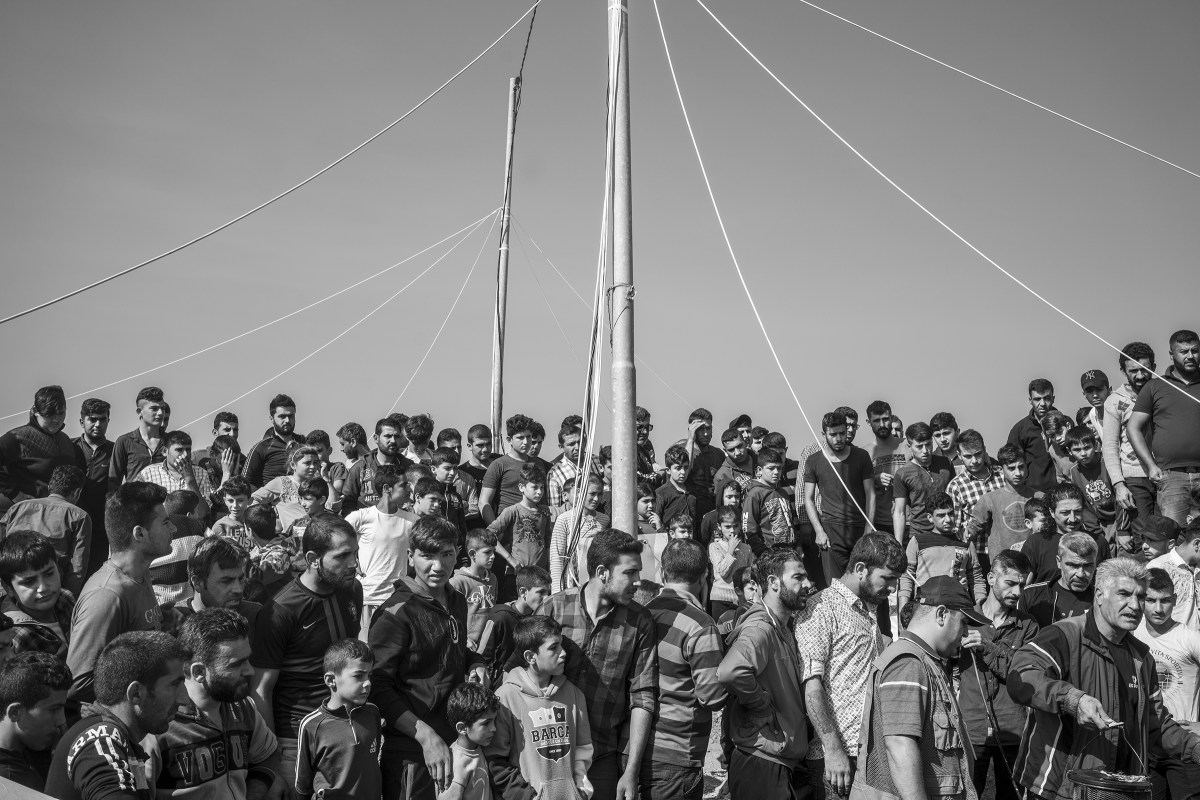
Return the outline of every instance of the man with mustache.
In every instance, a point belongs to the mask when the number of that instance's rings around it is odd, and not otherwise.
[[[1116,502],[1121,507],[1136,511],[1138,516],[1145,517],[1154,513],[1155,486],[1146,476],[1146,472],[1133,448],[1126,426],[1132,416],[1135,403],[1142,389],[1151,379],[1156,368],[1154,351],[1149,345],[1141,342],[1131,342],[1124,347],[1119,358],[1119,366],[1126,379],[1125,383],[1113,390],[1104,401],[1102,440],[1102,457],[1112,479]]]

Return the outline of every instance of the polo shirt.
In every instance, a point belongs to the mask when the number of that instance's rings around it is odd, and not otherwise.
[[[152,453],[138,428],[120,435],[113,444],[108,474],[108,491],[112,494],[123,482],[131,481],[148,466],[165,460],[165,447],[160,436],[159,442]]]
[[[294,432],[286,438],[282,438],[272,429],[269,435],[254,445],[248,452],[242,474],[254,487],[264,487],[271,479],[289,474],[288,463],[291,451],[296,447],[305,445],[305,437]]]
[[[1175,370],[1173,366],[1163,374],[1162,380],[1152,380],[1141,389],[1132,412],[1148,414],[1150,418],[1149,432],[1153,439],[1155,459],[1159,467],[1165,470],[1200,466],[1200,381],[1188,384],[1175,377]]]

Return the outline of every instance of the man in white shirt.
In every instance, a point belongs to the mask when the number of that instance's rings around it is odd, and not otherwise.
[[[362,628],[359,636],[365,641],[374,610],[392,594],[394,582],[407,573],[410,535],[416,516],[401,509],[408,501],[408,486],[402,473],[382,470],[373,476],[373,484],[380,499],[376,505],[351,512],[346,519],[358,535],[359,549],[359,570],[363,593]]]

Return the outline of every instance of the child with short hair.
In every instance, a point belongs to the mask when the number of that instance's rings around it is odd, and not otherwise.
[[[275,509],[269,506],[255,504],[246,510],[245,521],[250,533],[249,543],[240,542],[249,552],[246,586],[244,592],[245,599],[255,602],[264,603],[272,597],[297,574],[305,569],[300,539],[282,535],[279,531],[279,524]]]
[[[454,451],[459,459],[461,456],[461,447],[462,437],[460,432],[456,428],[445,428],[438,432],[435,439],[436,448],[448,448]]]
[[[698,500],[685,486],[690,464],[690,458],[685,447],[679,444],[674,444],[668,448],[664,454],[664,459],[668,470],[666,482],[656,490],[653,512],[664,522],[681,513],[688,513],[695,523],[697,516]]]
[[[753,573],[753,565],[734,570],[732,581],[737,597],[737,605],[717,618],[719,633],[726,638],[732,633],[741,617],[760,599],[760,590]]]
[[[468,647],[478,641],[484,623],[481,612],[495,605],[496,601],[498,582],[491,570],[496,551],[497,537],[490,531],[477,529],[467,534],[466,547],[469,564],[458,569],[449,581],[450,587],[461,593],[467,599],[467,625]]]
[[[735,481],[730,481],[724,485],[718,507],[704,514],[701,519],[696,539],[707,546],[714,539],[719,523],[719,515],[722,507],[733,507],[738,511],[737,530],[741,533],[741,507],[744,493],[740,485]]]
[[[444,517],[444,486],[430,475],[420,478],[413,485],[412,511],[418,517],[433,515]]]
[[[406,458],[415,463],[431,467],[431,452],[430,443],[434,430],[434,420],[427,414],[417,414],[407,419],[403,426],[404,434],[408,441],[408,446],[403,454]]]
[[[244,477],[236,476],[226,480],[218,489],[228,513],[212,525],[208,535],[223,536],[246,546],[250,539],[250,532],[244,520],[246,510],[252,503],[251,496],[254,489]]]
[[[34,530],[45,536],[58,551],[67,586],[74,591],[81,589],[89,576],[93,531],[92,521],[87,512],[79,505],[86,481],[85,472],[76,465],[60,464],[52,469],[47,487],[48,496],[21,500],[10,507],[0,521],[0,537],[7,530]]]
[[[296,778],[295,790],[300,800],[307,800],[315,795],[323,800],[349,800],[380,797],[383,789],[379,758],[382,728],[381,711],[368,701],[375,657],[367,644],[356,639],[345,639],[334,642],[326,651],[323,659],[324,681],[330,692],[329,698],[302,720],[297,732]]]
[[[655,497],[655,488],[644,482],[637,485],[636,491],[637,495],[637,510],[638,537],[651,537],[656,534],[661,523],[661,519],[654,513],[653,509]]]
[[[330,513],[327,508],[327,503],[330,493],[328,482],[321,477],[307,478],[301,484],[299,490],[299,505],[304,514],[300,517],[291,521],[285,530],[285,536],[293,536],[300,539],[314,517],[324,513]]]
[[[934,496],[947,490],[950,482],[955,476],[954,467],[946,457],[935,454],[932,431],[927,423],[917,422],[907,427],[904,434],[911,459],[897,470],[891,483],[892,504],[892,519],[895,537],[904,546],[910,535],[933,532],[933,526],[930,502]]]
[[[979,544],[979,555],[986,557],[1020,544],[1029,536],[1029,525],[1014,515],[1004,513],[1021,502],[1027,509],[1029,500],[1041,497],[1041,493],[1027,485],[1028,471],[1023,452],[1013,444],[1006,444],[997,451],[996,458],[1004,485],[985,493],[974,506],[966,522],[966,538]]]
[[[506,420],[505,431],[509,452],[494,459],[488,465],[480,486],[479,510],[484,521],[489,524],[495,519],[496,515],[509,506],[520,502],[521,493],[519,487],[522,466],[532,458],[529,453],[533,435],[534,420],[522,414],[516,414]]]
[[[72,673],[61,658],[47,653],[34,651],[11,656],[0,673],[0,708],[4,709],[0,721],[0,776],[37,792],[44,791],[50,765],[49,754],[61,733],[57,722],[62,718],[68,691],[72,683]],[[5,796],[19,796],[10,789],[5,789]]]
[[[408,504],[409,488],[402,475],[391,469],[380,469],[372,475],[373,489],[379,500],[375,505],[353,511],[345,518],[357,534],[359,546],[358,556],[360,580],[363,588],[363,612],[360,618],[369,622],[373,613],[392,593],[394,583],[406,574],[409,557],[411,531],[418,517],[402,509]],[[359,637],[365,639],[369,625],[363,624]]]
[[[713,576],[712,586],[710,591],[711,615],[714,619],[720,619],[724,614],[737,606],[739,599],[734,583],[735,574],[745,568],[753,565],[755,558],[751,549],[742,536],[740,528],[740,509],[732,506],[725,506],[716,510],[719,525],[708,547]]]
[[[507,507],[486,528],[497,537],[496,558],[492,569],[499,579],[498,598],[503,602],[511,601],[516,595],[517,588],[513,580],[515,570],[525,566],[549,567],[548,547],[555,519],[542,503],[546,478],[544,469],[535,462],[527,462],[522,466],[519,485],[521,492],[521,502]]]
[[[500,704],[494,740],[485,750],[494,782],[504,800],[525,800],[530,797],[549,798],[590,798],[594,790],[587,776],[593,751],[586,701],[581,691],[563,676],[566,661],[561,625],[550,617],[535,615],[520,620],[514,634],[514,643],[522,664],[508,672],[497,694]]]
[[[514,653],[513,634],[520,619],[538,612],[550,594],[551,581],[549,572],[539,566],[522,566],[517,568],[515,575],[516,598],[508,603],[497,604],[483,613],[484,624],[478,640],[472,648],[484,658],[493,687],[499,685]]]
[[[597,519],[596,510],[602,485],[599,477],[592,473],[584,478],[587,482],[581,505],[558,515],[551,536],[549,557],[553,591],[557,592],[587,582],[586,554],[592,539],[602,528]],[[577,525],[578,530],[573,557],[569,559],[569,549]]]
[[[305,438],[306,445],[317,449],[320,460],[320,469],[319,476],[326,481],[328,489],[324,504],[327,510],[335,514],[341,514],[341,490],[348,473],[348,469],[345,463],[340,461],[336,462],[331,461],[333,450],[329,434],[321,429],[310,431]]]
[[[787,497],[779,487],[784,465],[783,454],[769,448],[763,448],[758,454],[755,469],[755,479],[746,491],[742,507],[742,528],[746,540],[756,555],[775,544],[790,544],[794,541],[793,516]]]
[[[458,735],[451,745],[452,768],[450,785],[437,795],[437,800],[493,800],[487,760],[484,756],[484,749],[492,744],[496,730],[496,719],[500,702],[490,689],[468,682],[453,689],[447,701],[446,716]]]
[[[434,478],[442,487],[444,516],[456,526],[464,536],[468,532],[465,523],[467,507],[466,502],[457,490],[458,465],[459,453],[449,448],[440,447],[432,451],[430,466]]]
[[[70,636],[71,619],[76,600],[72,593],[62,587],[57,550],[44,537],[29,531],[17,531],[6,537],[0,544],[0,585],[12,607],[5,614],[16,629],[13,634],[11,646],[13,653],[40,652],[66,658]]]
[[[663,551],[672,539],[693,539],[693,522],[689,512],[680,512],[668,518],[662,532],[658,534],[650,550],[643,549],[643,574],[654,575],[654,581],[660,585],[665,583],[661,564]],[[651,561],[653,566],[647,566]]]
[[[986,580],[979,568],[979,560],[973,543],[959,539],[953,499],[944,491],[933,496],[929,503],[934,530],[929,533],[914,531],[907,547],[908,569],[901,575],[897,597],[897,607],[902,608],[915,596],[915,592],[931,578],[941,576],[953,577],[978,602],[983,601],[987,591]]]
[[[1132,535],[1129,526],[1128,513],[1117,507],[1111,478],[1100,454],[1100,450],[1095,431],[1088,425],[1079,425],[1067,430],[1065,446],[1073,462],[1066,478],[1081,490],[1085,499],[1083,512],[1082,529],[1094,535],[1103,535],[1111,545],[1121,544],[1120,550],[1125,552],[1131,549]]]

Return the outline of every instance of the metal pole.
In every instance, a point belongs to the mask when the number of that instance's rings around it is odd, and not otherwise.
[[[504,438],[503,415],[503,370],[509,259],[509,245],[513,156],[515,133],[517,102],[520,92],[520,78],[510,78],[509,91],[505,166],[505,184],[501,223],[501,234],[498,259],[496,302],[494,318],[491,399],[491,423],[494,448],[499,447]]]
[[[612,526],[636,536],[636,471],[637,459],[634,414],[636,399],[636,379],[634,359],[634,292],[633,259],[629,73],[627,28],[628,14],[627,0],[608,0],[610,34],[620,31],[617,41],[618,51],[617,90],[615,94],[615,130],[613,222],[613,269],[614,283],[611,296],[613,393],[612,398],[613,431]]]

